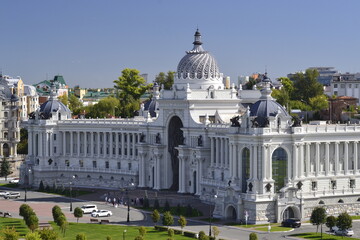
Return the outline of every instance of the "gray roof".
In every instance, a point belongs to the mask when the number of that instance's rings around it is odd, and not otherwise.
[[[49,100],[41,105],[40,107],[40,111],[39,112],[42,118],[44,119],[48,119],[52,117],[52,113],[56,113],[57,111],[64,112],[71,114],[71,113],[70,109],[61,102],[55,99],[56,100],[49,99],[51,100]]]

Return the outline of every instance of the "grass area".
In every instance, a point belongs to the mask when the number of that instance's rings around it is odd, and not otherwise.
[[[1,183],[0,185],[1,187],[14,188],[18,188],[19,186],[19,184],[17,183]]]
[[[269,232],[279,232],[288,231],[292,230],[292,228],[277,226],[273,226],[275,227],[271,227],[271,231]],[[256,228],[255,229],[255,230],[267,232],[268,230],[268,228],[266,227],[258,227]]]
[[[25,236],[28,231],[29,231],[23,220],[14,218],[6,218],[0,217],[0,232],[3,228],[4,229],[7,227],[14,227],[19,234],[21,236]]]
[[[229,225],[237,227],[251,229],[260,231],[264,231],[267,232],[268,230],[268,226],[269,224],[261,224],[255,225],[249,224],[251,225],[239,224],[238,223],[232,224],[230,223],[225,225]],[[293,228],[284,227],[281,227],[279,223],[271,223],[270,225],[271,227],[271,232],[288,231],[289,231]]]
[[[353,220],[360,219],[360,215],[351,215],[351,217]]]
[[[321,234],[319,233],[301,233],[297,234],[290,235],[288,236],[292,236],[306,239],[319,240],[321,239]],[[359,239],[357,238],[341,236],[337,236],[323,233],[323,240],[350,240]]]
[[[109,225],[105,225],[84,223],[69,223],[66,232],[65,236],[62,235],[59,228],[56,224],[52,222],[52,226],[54,230],[59,232],[59,236],[61,236],[61,240],[74,240],[78,233],[83,233],[87,236],[87,240],[105,240],[108,235],[114,239],[123,239],[124,230],[126,230],[125,235],[126,239],[133,239],[139,235],[138,226]],[[25,236],[29,230],[21,219],[11,218],[4,218],[0,217],[0,231],[8,226],[10,227],[14,226],[17,231],[21,236]],[[147,231],[145,236],[146,240],[151,240],[168,239],[167,231],[158,231],[151,227],[146,227]],[[188,240],[193,238],[188,237],[180,235],[174,235],[173,240]]]
[[[181,206],[177,206],[175,207],[170,207],[170,211],[172,215],[176,216],[180,216],[181,215],[187,217],[198,217],[203,216],[203,213],[200,211],[194,208],[185,207]],[[134,206],[135,208],[152,212],[155,208],[151,207],[147,208],[142,207],[138,207]],[[165,212],[165,208],[163,207],[159,207],[158,210],[160,213],[164,213]],[[208,222],[208,219],[207,220]]]
[[[87,236],[87,240],[105,240],[108,235],[114,239],[123,239],[124,230],[126,230],[125,239],[133,239],[139,235],[138,227],[136,226],[110,225],[91,224],[83,223],[69,223],[66,234],[64,238],[61,234],[63,240],[71,240],[75,239],[77,233],[83,233]],[[147,240],[152,240],[167,239],[168,237],[167,232],[159,231],[156,230],[152,227],[146,227],[147,231],[145,238]],[[194,238],[191,238],[179,235],[174,235],[173,240],[188,240]],[[52,224],[53,228],[58,231],[59,228],[53,222]]]

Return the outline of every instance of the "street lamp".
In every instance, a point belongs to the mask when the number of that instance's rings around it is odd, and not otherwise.
[[[25,171],[25,173],[27,177],[27,181],[25,185],[25,191],[24,202],[27,202],[27,189],[30,184],[30,176],[31,170],[29,167],[28,171]]]
[[[130,201],[129,192],[128,194],[129,190],[127,187],[126,189],[127,202],[128,206],[127,217],[127,222],[130,222]],[[129,186],[132,186],[130,187],[134,186],[134,183],[130,183]]]
[[[125,235],[127,231],[128,230],[124,229],[123,234],[123,240],[125,240]]]
[[[72,212],[72,182],[71,180],[69,184],[70,188],[70,212]],[[72,179],[75,179],[75,175],[74,176],[73,174]]]
[[[210,203],[209,208],[209,216],[210,214],[209,221],[209,237],[213,236],[212,235],[212,219],[213,215],[211,209],[212,211],[211,205]],[[217,195],[214,195],[215,203],[216,204]]]

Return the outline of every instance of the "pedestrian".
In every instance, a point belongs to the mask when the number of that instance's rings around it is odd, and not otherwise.
[[[106,195],[105,197],[105,202],[107,205],[107,201],[108,197]]]

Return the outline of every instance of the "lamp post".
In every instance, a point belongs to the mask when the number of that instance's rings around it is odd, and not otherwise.
[[[212,235],[212,219],[213,215],[211,209],[212,211],[211,205],[210,203],[209,208],[209,216],[210,214],[209,221],[209,237],[213,236]],[[213,202],[216,202],[217,196],[218,195],[214,195],[214,196],[215,201]]]
[[[128,230],[124,229],[123,234],[123,240],[125,240],[125,235],[127,231]]]
[[[25,173],[27,177],[27,181],[25,185],[25,191],[24,202],[27,202],[27,189],[30,184],[30,176],[31,170],[29,167],[29,170],[28,168],[26,172],[25,170]]]
[[[71,180],[69,184],[70,188],[70,212],[72,212],[72,182]],[[72,179],[75,179],[75,177],[73,174]]]
[[[128,205],[127,208],[128,206],[127,213],[127,221],[129,224],[130,220],[130,203],[129,190],[130,189],[126,188],[127,204]],[[132,182],[128,185],[132,187],[133,185],[134,187],[134,182],[133,184]]]

